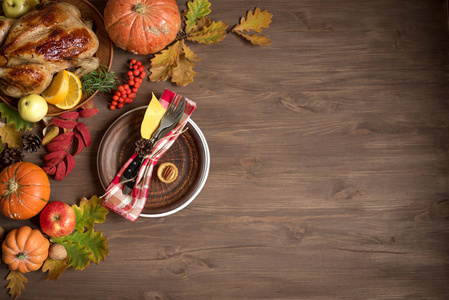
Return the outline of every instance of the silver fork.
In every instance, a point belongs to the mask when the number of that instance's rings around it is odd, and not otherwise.
[[[150,141],[150,147],[153,148],[155,144],[174,128],[179,122],[184,112],[185,106],[185,98],[181,96],[177,95],[170,103],[166,111],[161,120],[160,125],[158,129],[153,135],[152,139]],[[122,192],[126,195],[130,193],[135,184],[136,176],[144,157],[141,155],[137,155],[122,175],[121,180],[128,180],[125,185]]]

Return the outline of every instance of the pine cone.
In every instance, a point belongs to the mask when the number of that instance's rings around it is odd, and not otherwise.
[[[142,138],[135,143],[136,149],[135,147],[135,151],[136,153],[142,156],[145,156],[151,154],[153,146],[151,140]]]
[[[42,143],[42,142],[41,138],[37,135],[33,134],[30,134],[22,137],[23,150],[27,151],[29,153],[38,151]]]
[[[22,161],[24,157],[22,152],[20,148],[15,147],[12,147],[4,149],[0,155],[0,159],[3,166],[8,166],[14,163]]]

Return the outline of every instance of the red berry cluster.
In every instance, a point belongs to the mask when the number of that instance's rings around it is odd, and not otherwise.
[[[127,83],[118,87],[118,90],[114,91],[112,99],[113,99],[109,107],[110,110],[121,109],[125,104],[132,103],[134,98],[136,97],[136,94],[146,75],[145,68],[140,61],[135,60],[137,59],[132,59],[130,62],[129,70],[127,74],[128,75],[128,79]]]

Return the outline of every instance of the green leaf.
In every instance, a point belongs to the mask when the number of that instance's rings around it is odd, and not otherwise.
[[[34,123],[29,122],[22,119],[16,109],[12,108],[5,103],[0,103],[0,111],[1,117],[6,119],[6,123],[9,124],[14,124],[14,128],[17,130],[21,130],[25,131],[33,128],[34,124]]]
[[[22,140],[21,142],[22,135],[20,131],[16,131],[13,124],[4,124],[4,126],[0,126],[0,135],[2,142],[8,144],[8,147],[14,147],[21,148],[22,146]]]
[[[195,42],[202,43],[207,45],[211,44],[215,44],[223,40],[226,36],[226,30],[228,26],[227,24],[221,21],[216,22],[212,21],[208,26],[204,26],[200,31],[192,32],[187,36],[187,40]]]
[[[271,40],[267,37],[263,35],[259,35],[255,33],[251,35],[240,32],[235,32],[238,34],[243,37],[249,41],[254,45],[262,46],[269,45],[271,44]]]
[[[95,223],[102,223],[104,222],[109,211],[108,209],[102,206],[102,200],[96,196],[92,196],[88,201],[87,198],[82,198],[79,206],[73,204],[72,207],[75,211],[76,215],[76,224],[75,229],[78,231],[83,232],[85,228],[89,229],[93,227]]]
[[[51,241],[62,244],[67,247],[66,245],[72,245],[76,244],[81,246],[81,248],[86,249],[90,256],[89,262],[91,260],[96,264],[98,264],[100,260],[104,260],[105,256],[109,255],[108,248],[106,238],[102,236],[102,232],[100,231],[94,232],[93,228],[92,228],[85,232],[80,232],[76,231],[71,235],[59,238],[52,238]],[[70,265],[71,254],[67,248],[69,259],[69,263]]]
[[[242,17],[239,24],[234,27],[233,31],[246,31],[248,32],[252,30],[258,33],[262,33],[262,28],[269,28],[269,24],[271,23],[272,18],[272,14],[267,11],[268,10],[261,11],[260,8],[256,7],[253,15],[252,11],[248,11],[246,19]]]
[[[89,266],[91,260],[92,252],[88,250],[86,245],[83,245],[79,243],[73,243],[70,238],[68,238],[72,235],[64,237],[58,238],[51,238],[51,243],[57,243],[61,244],[66,248],[67,252],[68,260],[67,264],[72,267],[76,270],[83,270]]]
[[[18,298],[23,290],[25,289],[24,283],[28,282],[27,278],[21,273],[17,270],[10,270],[10,271],[5,279],[10,281],[9,282],[6,287],[7,288],[9,289],[9,293],[11,297],[16,298]]]
[[[46,281],[51,280],[57,280],[66,270],[69,266],[68,262],[68,258],[61,260],[54,260],[49,257],[48,257],[44,263],[42,267],[42,270],[44,273],[48,271],[47,278],[46,276]]]
[[[211,3],[207,0],[194,0],[187,3],[187,5],[188,9],[186,15],[185,28],[185,32],[188,33],[191,31],[196,24],[196,21],[206,16],[211,12],[210,7]]]

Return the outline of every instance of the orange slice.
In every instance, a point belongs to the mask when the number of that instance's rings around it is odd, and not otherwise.
[[[56,76],[54,77],[52,82],[49,86],[41,95],[47,102],[54,105],[59,103],[63,101],[67,96],[69,89],[69,76],[67,71],[63,70],[63,71],[58,72]]]
[[[67,71],[69,78],[68,91],[67,95],[63,101],[54,105],[57,107],[65,110],[74,108],[80,101],[82,96],[81,83],[80,78],[79,80],[78,76],[71,72]]]

